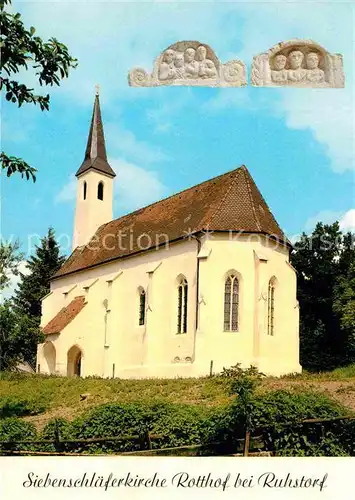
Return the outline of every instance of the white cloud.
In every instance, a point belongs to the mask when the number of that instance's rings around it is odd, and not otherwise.
[[[226,88],[220,89],[215,97],[206,102],[203,106],[203,110],[208,113],[215,113],[233,107],[253,109],[255,109],[255,104],[251,98],[250,93],[248,87],[238,89],[232,88]]]
[[[147,205],[164,197],[167,190],[165,186],[160,180],[156,172],[144,169],[136,165],[121,159],[111,160],[110,164],[117,174],[115,181],[115,206],[121,211],[129,212]]]
[[[329,210],[322,210],[313,216],[309,217],[306,222],[305,225],[305,231],[308,232],[313,230],[318,222],[321,222],[327,224],[331,224],[337,220],[339,220],[342,215],[342,212],[338,212]]]
[[[354,107],[350,90],[336,89],[332,90],[328,89],[312,90],[312,94],[306,91],[306,94],[300,94],[304,89],[285,89],[282,93],[282,98],[281,102],[286,116],[286,124],[289,128],[300,129],[308,129],[312,131],[314,137],[319,143],[324,145],[326,154],[330,158],[333,171],[341,173],[346,170],[355,168],[355,158],[354,143],[355,131],[353,123]]]
[[[18,284],[20,280],[20,276],[16,276],[12,273],[9,273],[8,275],[10,279],[10,282],[8,286],[1,292],[0,297],[0,301],[1,303],[4,299],[8,299],[12,297]],[[27,261],[23,260],[21,260],[18,266],[18,270],[25,275],[29,273],[29,271],[27,267]]]
[[[74,174],[71,174],[68,180],[68,181],[61,189],[55,197],[54,200],[55,203],[64,203],[73,201],[76,197],[77,180]]]
[[[311,217],[306,221],[305,228],[305,232],[311,232],[319,221],[325,224],[331,224],[338,220],[341,231],[355,231],[355,209],[351,209],[346,212],[338,211],[324,210]]]
[[[98,2],[54,2],[22,4],[25,22],[38,26],[38,33],[45,37],[55,36],[67,44],[71,51],[79,60],[79,66],[61,86],[58,91],[68,95],[78,103],[91,103],[94,85],[102,81],[102,102],[150,98],[157,89],[131,89],[127,83],[127,75],[130,68],[138,65],[150,70],[155,57],[167,46],[177,40],[198,39],[211,45],[221,59],[240,58],[246,62],[249,74],[253,56],[271,47],[280,40],[311,37],[331,52],[338,52],[344,55],[346,79],[346,89],[340,89],[319,91],[299,89],[285,91],[274,89],[257,89],[253,95],[252,103],[242,95],[248,95],[243,89],[235,89],[228,96],[225,88],[210,105],[210,109],[215,112],[231,105],[252,107],[258,109],[265,104],[265,97],[274,94],[268,105],[269,112],[282,116],[289,128],[309,130],[317,141],[324,146],[334,171],[341,172],[355,167],[355,145],[354,104],[352,96],[354,51],[351,3],[302,1],[298,2],[272,2],[180,3],[145,2],[140,4],[130,3],[108,2],[104,4],[105,8]],[[156,126],[156,131],[165,132],[172,126],[164,117]],[[235,29],[230,28],[234,22]]]
[[[190,88],[186,88],[184,93],[179,95],[177,98],[168,100],[167,101],[158,98],[154,106],[148,108],[146,112],[146,116],[153,127],[155,133],[174,133],[175,129],[174,123],[177,115],[182,115],[184,109],[186,109],[189,105],[193,105],[194,101]]]
[[[339,222],[340,228],[343,231],[354,231],[355,233],[355,208],[351,209],[344,214],[341,218]]]
[[[253,56],[270,48],[279,41],[295,38],[313,39],[332,52],[344,54],[345,89],[322,89],[318,90],[294,89],[266,89],[269,93],[279,97],[279,101],[270,100],[269,110],[280,116],[285,116],[286,124],[289,128],[310,130],[317,141],[325,146],[325,151],[331,161],[331,167],[336,173],[355,168],[355,135],[353,83],[354,59],[353,27],[351,23],[352,9],[350,4],[330,2],[313,4],[309,2],[302,2],[257,4],[252,2],[235,8],[244,12],[245,22],[241,36],[243,42],[242,57],[250,66]],[[275,26],[272,30],[259,29],[261,26]],[[260,95],[265,94],[260,88]]]
[[[109,123],[105,125],[105,132],[108,138],[108,142],[111,150],[116,150],[126,158],[135,162],[146,164],[153,163],[169,159],[167,155],[158,147],[145,141],[139,141],[131,131],[124,129],[117,125],[112,123]]]
[[[95,83],[105,82],[101,93],[108,99],[137,99],[150,95],[150,89],[131,89],[127,83],[128,71],[135,66],[152,69],[153,61],[164,48],[178,40],[199,40],[212,43],[218,39],[219,51],[224,50],[228,47],[228,39],[226,34],[221,38],[221,14],[215,16],[215,9],[219,7],[212,4],[207,7],[192,4],[148,2],[140,3],[118,2],[105,2],[104,7],[98,2],[32,2],[21,4],[21,10],[26,24],[32,24],[38,28],[38,34],[44,38],[48,38],[54,36],[68,46],[72,55],[78,58],[79,62],[77,69],[73,70],[68,80],[63,82],[59,91],[68,93],[75,100],[76,104],[91,102]],[[233,7],[226,4],[222,14],[227,13]],[[50,93],[55,94],[57,89],[53,88]],[[229,38],[235,36],[231,31]]]

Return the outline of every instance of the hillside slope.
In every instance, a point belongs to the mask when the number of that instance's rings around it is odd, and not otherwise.
[[[71,420],[88,409],[109,402],[124,402],[161,400],[173,403],[188,403],[208,406],[225,405],[232,399],[228,389],[229,385],[227,379],[216,376],[210,378],[186,379],[157,379],[131,380],[88,378],[84,379],[47,376],[16,374],[1,374],[0,379],[0,403],[8,400],[27,401],[31,413],[37,413],[23,417],[35,423],[37,427],[41,428],[52,418],[60,416]],[[306,391],[310,390],[325,393],[349,408],[355,411],[355,365],[346,368],[315,375],[305,373],[301,375],[280,378],[266,377],[258,390],[263,391],[283,389],[289,389],[293,391]]]

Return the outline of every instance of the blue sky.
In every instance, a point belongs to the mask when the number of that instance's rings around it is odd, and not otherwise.
[[[46,113],[28,105],[20,109],[6,103],[2,107],[2,147],[9,154],[20,156],[39,170],[36,184],[13,177],[2,182],[2,236],[7,239],[20,238],[23,250],[52,225],[65,248],[71,234],[74,213],[75,173],[83,159],[92,110],[95,84],[100,83],[100,96],[109,160],[116,173],[114,212],[115,217],[244,164],[250,171],[280,225],[290,237],[311,230],[317,220],[328,222],[339,219],[344,229],[355,228],[355,124],[354,100],[355,8],[352,3],[334,2],[262,2],[256,3],[158,2],[41,2],[14,2],[14,10],[21,11],[25,24],[36,26],[38,35],[47,38],[54,36],[66,44],[79,61],[78,67],[58,89],[51,89],[51,110]],[[315,40],[331,52],[343,53],[346,79],[346,89],[309,89],[241,88],[223,89],[176,87],[140,89],[128,87],[127,72],[136,65],[151,70],[154,58],[170,44],[180,40],[198,40],[211,46],[223,62],[236,57],[245,61],[249,74],[252,56],[267,50],[277,42],[297,37]],[[24,82],[32,86],[35,80],[25,73]]]

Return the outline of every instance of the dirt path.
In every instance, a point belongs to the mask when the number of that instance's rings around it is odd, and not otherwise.
[[[346,406],[355,411],[355,380],[331,381],[327,380],[321,381],[307,381],[303,380],[299,381],[279,380],[276,379],[272,381],[268,381],[265,385],[267,388],[273,390],[294,388],[307,390],[318,391],[330,396],[343,405]]]

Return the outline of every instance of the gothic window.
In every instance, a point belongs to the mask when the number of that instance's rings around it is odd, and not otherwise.
[[[187,332],[187,306],[188,290],[188,286],[187,282],[185,278],[181,278],[178,287],[178,308],[177,329],[177,333],[179,334]]]
[[[103,200],[104,190],[104,186],[102,181],[100,181],[98,185],[97,196],[97,197],[99,200]]]
[[[224,301],[224,331],[238,331],[238,317],[239,295],[239,282],[237,276],[234,274],[230,274],[227,278],[225,282]]]
[[[139,324],[140,326],[145,324],[146,303],[146,294],[144,290],[144,289],[141,288],[139,292]]]
[[[267,300],[268,307],[268,320],[267,331],[268,335],[274,335],[275,315],[275,308],[274,304],[275,296],[275,279],[271,278],[269,282],[268,289],[268,302]]]
[[[85,201],[87,194],[87,183],[88,182],[84,181],[83,186],[83,198]]]

